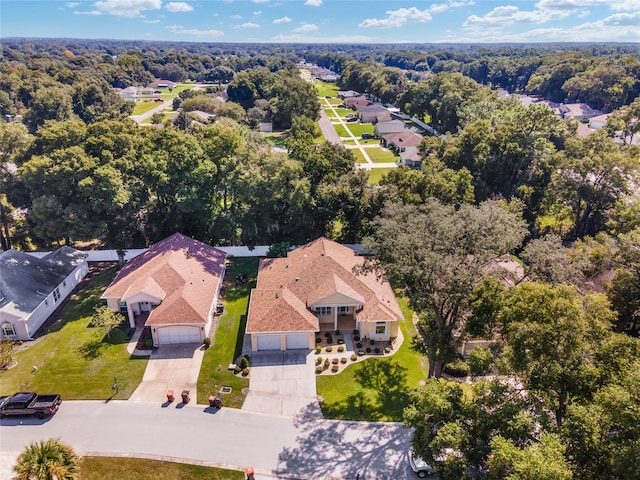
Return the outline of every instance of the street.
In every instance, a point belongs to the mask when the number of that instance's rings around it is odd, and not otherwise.
[[[303,479],[355,479],[358,473],[361,480],[416,479],[409,466],[406,453],[410,442],[410,430],[398,423],[380,423],[315,420],[303,413],[295,418],[257,414],[229,408],[213,411],[202,405],[189,404],[181,408],[177,401],[166,407],[158,403],[126,402],[72,401],[64,402],[56,416],[42,420],[30,417],[11,417],[0,420],[0,451],[6,456],[16,455],[32,441],[58,437],[83,455],[104,454],[162,459],[242,470],[249,465],[255,467],[257,479],[260,473]]]

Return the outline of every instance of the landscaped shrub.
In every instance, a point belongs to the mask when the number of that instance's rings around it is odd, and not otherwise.
[[[327,338],[331,336],[331,333],[329,332],[325,332],[324,336]]]
[[[379,354],[380,352],[380,348],[376,347],[375,349],[374,347],[374,353]]]
[[[318,354],[321,352],[322,347],[320,346],[316,346],[315,349],[315,353]]]
[[[332,358],[332,362],[333,364],[337,364],[339,363],[339,359],[338,358],[334,358],[333,360]]]
[[[337,351],[341,353],[344,352],[345,348],[344,345],[339,345],[337,349]]]
[[[322,359],[321,357],[317,357],[316,360],[316,365],[320,365],[322,363]]]
[[[249,375],[250,369],[248,368],[244,368],[242,371],[242,376],[246,377],[247,376]]]
[[[371,353],[371,348],[369,347],[368,346],[365,350],[367,354]]]
[[[347,359],[346,357],[342,357],[340,360],[340,363],[345,364],[347,363]]]
[[[372,347],[375,343],[376,342],[372,339],[370,339],[370,342],[369,342]]]
[[[362,356],[364,355],[364,351],[360,350],[359,350],[357,354],[358,356]]]
[[[315,342],[317,343],[321,343],[322,341],[321,337],[316,337]]]
[[[359,331],[358,329],[354,329],[353,331],[353,335],[359,335]]]
[[[315,370],[316,374],[318,374],[322,373],[323,369],[323,367],[321,366],[317,366]]]
[[[150,337],[149,337],[144,340],[143,344],[145,348],[152,348],[153,346],[153,339]]]
[[[241,370],[243,370],[249,366],[249,362],[246,356],[242,356],[240,359],[240,361],[239,366]]]
[[[386,353],[384,354],[389,354],[391,352],[391,348],[389,347],[385,347],[384,352]]]
[[[350,358],[352,362],[353,361],[356,361],[358,357],[357,356],[356,354],[352,354]]]
[[[357,335],[356,334],[353,338],[353,340],[357,342],[361,340],[359,336]]]
[[[326,348],[326,352],[332,352],[332,346],[327,346]]]
[[[474,349],[469,352],[469,358],[467,359],[467,363],[470,373],[475,376],[486,375],[491,369],[494,359],[491,349],[479,347]]]
[[[356,342],[356,347],[358,348],[362,348],[363,344],[362,346],[362,343],[358,342],[357,344]]]
[[[329,333],[329,336],[327,338],[327,343],[333,343],[333,338]]]
[[[332,372],[334,373],[338,372],[339,366],[337,364],[332,366]]]
[[[209,337],[205,337],[203,341],[203,344],[205,348],[209,348],[211,344],[211,339]]]
[[[336,330],[335,333],[336,337],[337,336],[341,335],[341,331],[340,330]]]
[[[329,368],[330,364],[330,360],[327,358],[326,360],[325,358],[324,364],[324,368],[325,370]]]
[[[340,345],[344,344],[344,340],[343,339],[339,339],[338,342],[339,346]]]
[[[469,366],[464,361],[460,360],[455,361],[446,365],[444,371],[448,374],[455,377],[464,377],[469,375]]]

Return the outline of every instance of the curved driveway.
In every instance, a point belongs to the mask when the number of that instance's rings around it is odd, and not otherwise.
[[[79,401],[64,402],[56,416],[43,420],[27,417],[10,417],[0,421],[0,450],[5,458],[14,456],[32,441],[59,437],[81,454],[145,457],[242,470],[251,464],[256,470],[256,480],[273,474],[302,479],[355,479],[358,473],[361,480],[414,479],[415,475],[408,466],[406,455],[410,440],[410,430],[399,423],[379,423],[317,420],[303,412],[294,418],[250,413],[225,407],[219,411],[212,411],[206,406],[189,404],[185,406],[175,403],[165,407],[159,403]]]

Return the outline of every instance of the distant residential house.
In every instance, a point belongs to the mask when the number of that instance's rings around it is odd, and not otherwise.
[[[358,328],[360,337],[382,341],[390,340],[398,336],[399,321],[403,316],[390,285],[375,272],[360,272],[355,275],[354,270],[363,265],[365,259],[350,248],[325,238],[320,238],[290,252],[285,258],[266,258],[261,261],[256,286],[251,293],[247,318],[246,333],[250,335],[252,351],[273,350],[310,349],[315,346],[316,332],[341,330],[348,333]]]
[[[609,114],[602,114],[597,116],[596,116],[589,119],[589,127],[592,129],[597,130],[605,127],[606,126]]]
[[[585,124],[581,122],[578,122],[577,125],[576,134],[581,137],[586,137],[590,135],[595,131]]]
[[[354,97],[358,97],[362,95],[361,93],[351,90],[348,90],[344,91],[338,91],[338,98],[347,100],[346,99]]]
[[[407,132],[393,133],[389,134],[382,137],[382,143],[384,147],[390,148],[395,150],[400,154],[404,152],[417,151],[419,146],[423,139],[421,135],[411,131],[405,131]]]
[[[218,249],[177,233],[155,244],[147,251],[127,262],[100,298],[107,300],[107,306],[114,311],[119,311],[127,315],[131,327],[136,326],[136,317],[143,315],[142,320],[146,317],[145,326],[150,326],[154,345],[185,343],[201,343],[209,333],[225,270],[226,254]]]
[[[159,94],[155,92],[154,88],[144,87],[140,87],[130,86],[123,89],[116,89],[117,94],[124,100],[127,101],[136,102],[138,98],[159,98]]]
[[[0,257],[0,339],[29,340],[88,272],[87,255],[68,246],[64,246],[41,258],[14,250],[3,251]]]
[[[589,119],[594,117],[602,115],[601,111],[594,109],[585,103],[576,103],[572,104],[562,104],[558,109],[560,116],[565,119],[569,119],[576,120],[581,122]]]
[[[174,82],[167,80],[159,79],[157,79],[152,82],[149,85],[150,88],[167,88],[171,89],[175,88],[177,84]]]
[[[560,115],[560,111],[559,110],[562,104],[554,102],[549,100],[545,100],[543,99],[536,103],[547,105],[552,111],[558,115]]]
[[[392,120],[390,121],[384,121],[376,123],[374,130],[375,135],[380,138],[387,134],[394,133],[402,132],[408,129],[404,121],[398,120]]]
[[[259,124],[259,132],[262,133],[272,133],[273,131],[273,123],[269,122],[263,122]]]
[[[422,165],[422,157],[419,151],[417,150],[412,150],[400,152],[401,164],[409,167],[413,169],[421,169]]]
[[[335,74],[331,73],[327,73],[329,74],[325,74],[319,77],[319,79],[325,82],[329,82],[330,83],[335,82],[338,80],[339,76]]]
[[[189,112],[188,112],[191,116],[198,120],[206,122],[209,122],[213,117],[214,119],[215,115],[210,113],[198,110],[194,110]]]
[[[372,104],[372,102],[364,96],[359,96],[357,97],[351,97],[344,100],[344,103],[347,108],[357,109],[362,107],[367,106]]]
[[[386,122],[391,121],[392,116],[391,112],[383,106],[376,104],[372,105],[369,105],[357,108],[357,113],[359,121],[363,123],[371,123]]]

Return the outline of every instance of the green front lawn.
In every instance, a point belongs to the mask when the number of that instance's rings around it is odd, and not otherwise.
[[[392,168],[377,168],[373,169],[373,167],[370,171],[368,181],[369,184],[373,184],[375,185],[379,184],[380,180],[382,179],[383,175],[392,170]]]
[[[336,97],[339,90],[338,86],[334,83],[331,83],[319,81],[315,81],[314,84],[318,92],[318,96],[323,97],[328,96]]]
[[[359,148],[355,148],[353,149],[349,149],[353,154],[355,158],[356,163],[370,163],[365,160],[365,159],[360,149]]]
[[[399,161],[400,157],[395,155],[392,151],[386,150],[381,149],[383,148],[368,148],[367,153],[371,159],[375,163],[391,163]]]
[[[197,402],[201,404],[208,404],[207,398],[210,394],[218,394],[222,386],[232,386],[232,392],[223,396],[225,406],[240,408],[246,395],[241,390],[250,386],[248,378],[237,376],[231,371],[227,370],[228,365],[232,363],[241,355],[246,322],[250,289],[255,285],[258,266],[258,258],[250,258],[233,258],[227,278],[229,279],[223,300],[225,312],[220,318],[212,345],[205,353],[199,375],[197,387],[198,397]],[[240,273],[245,274],[249,281],[247,285],[240,287],[235,286],[235,278]]]
[[[4,394],[11,394],[18,391],[34,391],[42,393],[58,393],[66,400],[89,399],[107,399],[113,395],[112,387],[115,376],[120,391],[112,398],[127,399],[142,380],[148,357],[133,357],[125,350],[129,332],[128,324],[111,332],[110,338],[106,338],[103,331],[89,327],[95,304],[105,303],[99,298],[116,274],[116,268],[110,268],[90,278],[90,283],[71,300],[63,312],[62,320],[55,325],[50,332],[14,356],[18,363],[13,369],[0,371],[0,391]]]
[[[355,123],[348,123],[347,128],[351,131],[354,136],[359,137],[364,133],[369,133],[374,134],[374,124],[362,124],[353,122]]]
[[[333,124],[333,126],[340,137],[345,137],[350,138],[350,136],[348,132],[342,124]]]
[[[204,480],[245,480],[244,472],[195,465],[176,463],[145,459],[110,457],[84,457],[79,461],[80,480],[119,480],[123,479],[150,480],[162,479],[181,480],[199,479]]]
[[[155,102],[152,100],[140,100],[135,103],[134,109],[131,115],[134,116],[143,114],[156,107],[161,104],[159,102]]]
[[[334,108],[334,109],[336,113],[339,117],[344,117],[349,114],[354,114],[355,116],[355,112],[354,111],[350,109],[340,108]],[[326,110],[330,111],[332,110],[328,109]]]
[[[404,336],[404,342],[392,356],[367,359],[350,366],[338,375],[317,377],[317,393],[325,398],[321,405],[324,418],[337,419],[373,421],[401,421],[403,409],[408,405],[408,396],[410,391],[418,386],[419,382],[428,376],[428,361],[421,342],[417,340],[417,334],[412,321],[413,314],[406,297],[397,297],[404,315],[404,320],[399,324]]]

